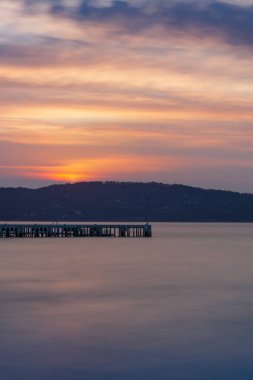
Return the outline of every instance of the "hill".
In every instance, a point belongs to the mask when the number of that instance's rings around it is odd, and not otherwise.
[[[181,185],[171,185],[153,182],[149,183],[127,182],[83,182],[83,183],[55,185],[38,189],[14,188],[0,188],[0,220],[13,221],[145,221],[148,216],[149,221],[198,222],[202,221],[219,222],[253,222],[253,195],[219,190],[208,190]]]

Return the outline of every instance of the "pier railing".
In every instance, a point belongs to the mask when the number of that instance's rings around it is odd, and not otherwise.
[[[0,238],[62,238],[95,237],[152,237],[152,229],[151,225],[147,223],[147,224],[130,225],[114,224],[44,224],[0,224]]]

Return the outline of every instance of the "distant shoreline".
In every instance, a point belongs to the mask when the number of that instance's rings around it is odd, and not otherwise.
[[[209,190],[176,184],[171,185],[153,182],[148,183],[134,182],[85,182],[76,184],[54,185],[38,189],[12,188],[0,188],[0,220],[4,222],[61,222],[65,221],[79,223],[83,222],[92,223],[102,222],[143,223],[147,221],[154,223],[253,223],[253,194],[244,194],[221,190]]]

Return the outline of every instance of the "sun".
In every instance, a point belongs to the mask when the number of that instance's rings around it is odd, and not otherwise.
[[[74,162],[58,167],[56,171],[54,169],[54,173],[50,173],[55,181],[60,182],[68,182],[72,183],[75,182],[91,180],[91,175],[87,174],[89,169],[85,163],[81,162]]]
[[[90,178],[84,174],[68,173],[58,173],[54,175],[52,179],[58,182],[67,182],[72,183],[82,181],[89,180]]]
[[[58,182],[71,183],[86,181],[90,181],[94,179],[91,174],[90,175],[88,170],[87,165],[83,165],[82,163],[72,163],[55,167],[47,166],[33,168],[30,168],[25,174],[27,178],[32,178],[34,179],[52,181],[58,183]]]

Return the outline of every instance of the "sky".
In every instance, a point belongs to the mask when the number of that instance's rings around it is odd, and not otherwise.
[[[39,187],[54,183],[107,180],[180,183],[202,187],[253,193],[253,0],[210,1],[202,0],[40,0],[0,0],[0,186],[12,186]]]

